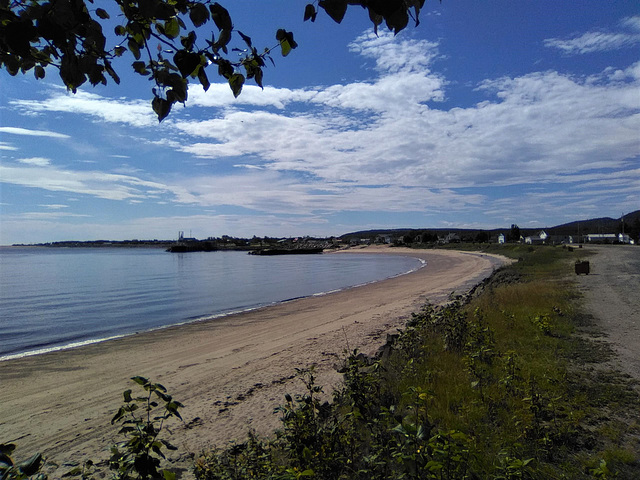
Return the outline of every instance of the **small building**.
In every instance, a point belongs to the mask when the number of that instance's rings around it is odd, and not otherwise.
[[[618,240],[620,243],[627,244],[633,244],[633,240],[631,238],[628,234],[620,233],[618,235]]]
[[[527,236],[524,240],[526,244],[536,245],[545,244],[548,237],[547,233],[543,230],[538,233],[538,235],[531,236]]]
[[[505,242],[505,235],[502,233],[500,233],[497,238],[498,244],[504,244]]]
[[[438,237],[438,243],[441,244],[456,243],[460,243],[461,240],[459,235],[456,233],[450,233],[443,237]]]
[[[388,244],[392,243],[392,236],[390,235],[378,235],[375,239],[375,243],[378,244]]]
[[[585,242],[590,243],[614,243],[618,242],[618,236],[612,233],[610,234],[589,234],[585,235]]]
[[[548,244],[557,245],[561,245],[574,244],[574,237],[571,235],[549,235],[546,240],[547,245]]]

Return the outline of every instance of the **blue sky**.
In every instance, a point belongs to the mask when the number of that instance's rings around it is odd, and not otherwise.
[[[314,24],[301,22],[305,1],[221,2],[229,9],[236,28],[251,36],[258,47],[273,46],[278,27],[293,31],[299,47],[284,59],[277,53],[265,72],[264,91],[248,83],[237,100],[225,84],[213,84],[206,94],[198,85],[190,88],[188,102],[159,125],[151,109],[150,82],[130,72],[127,64],[117,65],[121,86],[84,87],[74,95],[61,88],[55,70],[49,70],[45,81],[35,81],[31,73],[14,77],[0,71],[0,244],[99,239],[171,239],[181,230],[200,238],[212,236],[326,236],[373,228],[467,228],[544,227],[584,218],[617,216],[640,208],[640,6],[632,1],[530,2],[427,1],[418,28],[411,25],[395,38],[381,29],[377,38],[364,12],[352,10],[339,26],[322,13]]]

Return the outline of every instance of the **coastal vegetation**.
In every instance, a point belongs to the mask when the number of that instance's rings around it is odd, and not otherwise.
[[[312,371],[298,371],[308,393],[292,398],[279,408],[283,427],[272,440],[261,440],[250,434],[246,442],[229,449],[203,453],[194,467],[198,478],[210,480],[252,478],[382,479],[636,478],[640,475],[638,454],[638,395],[629,379],[596,366],[607,357],[606,348],[583,334],[588,323],[566,274],[575,258],[565,248],[502,246],[498,252],[521,260],[502,269],[468,296],[456,298],[442,308],[428,305],[414,315],[401,335],[390,340],[377,358],[368,358],[353,351],[344,362],[345,387],[334,394],[333,403],[320,403]]]
[[[343,360],[344,384],[327,403],[312,368],[296,370],[306,393],[286,397],[276,410],[282,421],[280,429],[268,439],[249,432],[246,440],[233,446],[195,453],[194,475],[202,480],[261,479],[455,479],[640,478],[638,396],[634,382],[602,364],[612,353],[592,336],[595,328],[580,307],[580,299],[568,275],[577,257],[585,258],[583,251],[547,246],[483,245],[483,252],[503,254],[519,260],[501,269],[467,295],[453,298],[444,306],[426,305],[413,315],[402,332],[389,338],[375,358],[350,351]],[[173,448],[166,438],[160,438],[163,422],[179,416],[179,404],[159,385],[137,376],[134,380],[147,393],[135,399],[130,390],[124,392],[124,404],[113,417],[125,439],[114,449],[111,464],[115,478],[174,478],[170,464],[163,463],[163,451]],[[33,468],[21,474],[8,466],[0,474],[3,479],[27,478],[38,473]],[[95,466],[90,463],[73,469],[70,475],[93,479]],[[3,446],[3,452],[10,454],[11,446]],[[478,245],[455,247],[477,249]]]

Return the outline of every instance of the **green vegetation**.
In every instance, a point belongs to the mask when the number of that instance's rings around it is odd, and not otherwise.
[[[273,438],[263,439],[250,432],[246,441],[230,448],[203,452],[195,462],[194,473],[201,480],[280,479],[533,479],[640,478],[638,407],[640,400],[631,380],[600,365],[611,353],[588,336],[594,327],[578,306],[576,293],[567,276],[578,253],[559,247],[501,246],[483,247],[485,252],[500,253],[520,260],[501,269],[467,296],[454,298],[445,306],[426,305],[412,316],[403,332],[389,340],[375,359],[353,352],[343,362],[344,385],[329,404],[318,399],[323,387],[316,385],[313,369],[296,371],[306,387],[306,394],[285,397],[285,403],[277,408],[283,425]],[[163,448],[174,448],[159,437],[163,421],[178,414],[178,404],[158,385],[136,376],[147,395],[133,399],[129,390],[124,393],[125,403],[114,418],[128,439],[116,448],[110,464],[116,478],[172,478],[172,471],[160,469]],[[93,472],[86,468],[72,473],[90,479]],[[0,478],[28,478],[10,473],[0,473]],[[165,406],[153,403],[157,396]],[[135,416],[139,408],[145,415]]]
[[[332,404],[322,403],[316,397],[321,388],[314,383],[313,371],[299,371],[308,394],[287,399],[281,408],[282,428],[273,440],[261,440],[250,434],[247,441],[232,448],[204,453],[195,465],[196,477],[209,480],[257,478],[272,479],[405,479],[626,478],[639,478],[637,410],[639,400],[629,381],[612,372],[603,371],[595,377],[583,360],[589,351],[602,358],[602,346],[576,334],[581,322],[574,291],[566,279],[576,255],[562,248],[512,245],[484,248],[521,260],[501,270],[468,298],[458,298],[441,308],[428,305],[413,316],[405,331],[374,360],[354,353],[344,362],[345,388],[335,393]]]

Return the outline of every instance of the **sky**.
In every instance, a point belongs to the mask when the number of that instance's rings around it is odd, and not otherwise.
[[[192,84],[186,106],[179,106],[160,124],[151,108],[151,83],[131,71],[129,57],[115,65],[122,84],[80,88],[76,94],[65,91],[55,70],[49,67],[45,80],[35,81],[32,72],[14,77],[0,71],[0,245],[71,240],[175,239],[180,231],[197,238],[223,236],[337,236],[358,230],[392,228],[507,228],[514,223],[523,228],[543,228],[576,220],[608,216],[615,218],[640,208],[640,4],[632,1],[533,2],[447,0],[426,2],[417,27],[411,24],[395,37],[382,27],[376,36],[365,12],[351,7],[340,26],[321,11],[315,23],[302,22],[305,1],[221,1],[231,14],[235,28],[250,36],[257,48],[276,46],[275,33],[279,27],[293,32],[299,47],[285,58],[276,52],[264,72],[264,91],[248,81],[237,100],[211,70],[209,91]],[[107,0],[96,0],[94,5],[112,8]]]

